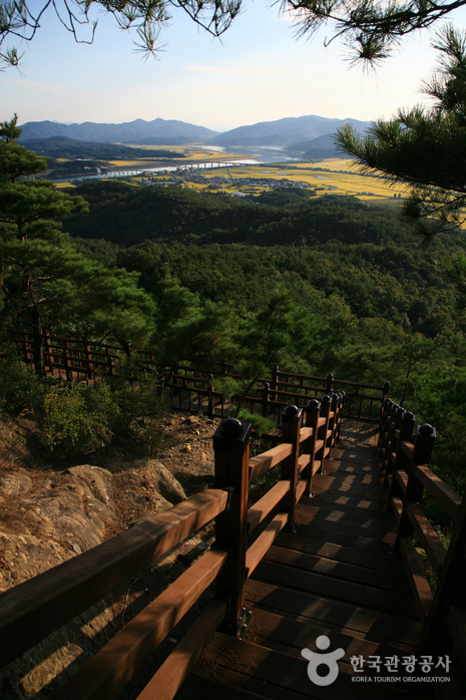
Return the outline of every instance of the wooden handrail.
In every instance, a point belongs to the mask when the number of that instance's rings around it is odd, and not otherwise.
[[[290,443],[283,443],[257,456],[250,459],[249,463],[250,471],[249,476],[250,480],[257,478],[278,464],[292,453],[293,447]]]
[[[307,489],[309,468],[315,460],[316,448],[327,454],[335,444],[341,418],[341,396],[336,394],[323,403],[328,408],[320,417],[320,402],[315,412],[314,399],[306,412],[307,425],[302,428],[303,410],[291,405],[283,414],[282,444],[250,460],[249,455],[250,426],[235,419],[224,420],[214,436],[215,464],[215,486],[190,498],[165,512],[145,519],[126,532],[0,595],[0,664],[6,664],[102,598],[141,569],[157,559],[197,530],[215,519],[216,546],[198,560],[156,599],[152,602],[53,695],[54,700],[100,700],[111,699],[132,676],[147,654],[158,645],[209,584],[216,581],[216,600],[206,611],[156,675],[140,698],[151,697],[153,686],[158,688],[156,697],[171,698],[199,653],[203,642],[221,621],[223,630],[236,635],[241,621],[245,580],[256,567],[283,527],[293,530],[295,506]],[[248,511],[249,476],[258,476],[279,463],[282,469],[282,478]],[[247,541],[248,533],[270,517],[264,529],[249,548]],[[315,439],[318,430],[325,432],[323,441]]]
[[[460,631],[457,622],[466,620],[466,598],[464,584],[466,573],[466,496],[462,499],[428,467],[435,439],[435,429],[428,425],[418,426],[413,441],[414,415],[386,398],[384,402],[380,426],[379,446],[386,471],[386,482],[389,486],[389,502],[398,520],[398,530],[394,550],[403,558],[424,628],[419,647],[420,654],[446,654],[455,642],[461,658],[466,659],[466,633]],[[424,488],[452,519],[453,529],[449,546],[446,551],[438,534],[432,526],[422,509],[421,504]],[[413,542],[413,535],[417,538],[429,560],[437,580],[435,595],[433,595]]]
[[[0,666],[5,665],[109,593],[141,569],[157,559],[191,534],[205,525],[225,510],[228,500],[228,493],[220,489],[208,489],[162,513],[148,518],[121,534],[7,591],[0,595]]]
[[[461,503],[461,498],[453,489],[446,484],[425,465],[417,465],[415,471],[416,478],[418,479],[434,498],[444,509],[450,516],[453,520],[457,519],[458,514]]]
[[[140,613],[134,618],[66,683],[53,695],[51,700],[104,700],[114,697],[132,677],[147,656],[160,644],[216,577],[226,561],[227,553],[221,550],[211,550],[197,560],[164,591]]]

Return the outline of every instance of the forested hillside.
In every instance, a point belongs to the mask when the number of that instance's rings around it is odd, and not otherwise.
[[[438,460],[447,460],[453,484],[463,479],[463,459],[466,452],[466,373],[465,318],[457,289],[443,272],[440,261],[464,246],[461,235],[437,236],[427,248],[401,217],[397,207],[368,206],[355,199],[338,196],[312,197],[295,205],[291,196],[282,207],[172,188],[152,187],[143,188],[115,182],[79,186],[78,191],[89,203],[89,213],[67,218],[63,226],[75,237],[80,251],[98,262],[139,273],[139,283],[157,303],[155,344],[161,359],[183,359],[197,354],[238,362],[245,373],[255,374],[275,363],[292,370],[324,375],[330,370],[342,379],[376,382],[391,381],[393,397],[418,412],[418,420],[434,423],[439,430]],[[275,201],[272,192],[258,201]]]

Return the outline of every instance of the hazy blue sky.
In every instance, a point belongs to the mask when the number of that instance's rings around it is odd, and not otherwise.
[[[351,68],[345,58],[345,47],[335,42],[325,49],[323,42],[326,35],[331,36],[330,27],[310,41],[295,38],[290,18],[278,16],[278,6],[246,0],[243,12],[220,42],[199,28],[181,11],[175,12],[170,26],[162,31],[161,41],[167,44],[158,61],[144,61],[134,51],[133,36],[118,29],[111,18],[100,15],[94,45],[76,44],[51,11],[45,17],[34,41],[17,46],[24,51],[24,78],[11,68],[0,74],[0,120],[9,119],[17,111],[20,123],[50,119],[65,122],[93,121],[118,123],[135,119],[177,119],[219,130],[292,116],[315,115],[366,120],[391,117],[398,107],[410,107],[423,100],[418,87],[435,67],[435,53],[430,46],[432,36],[425,34],[410,39],[374,74],[364,74],[362,70]],[[466,13],[463,9],[454,16],[458,26],[466,26]],[[81,37],[89,36],[84,27]]]

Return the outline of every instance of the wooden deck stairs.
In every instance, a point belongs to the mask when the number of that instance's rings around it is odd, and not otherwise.
[[[422,629],[402,559],[391,557],[390,548],[395,542],[397,523],[394,513],[386,512],[387,490],[382,484],[377,448],[377,426],[349,421],[344,424],[339,445],[333,459],[325,459],[324,473],[315,475],[313,482],[314,498],[302,498],[296,509],[296,533],[281,533],[246,584],[246,604],[253,612],[247,633],[242,640],[217,631],[176,699],[206,698],[265,698],[269,700],[296,700],[306,698],[389,698],[430,697],[424,686],[415,696],[400,678],[387,683],[367,682],[367,662],[374,663],[372,674],[377,674],[377,661],[384,662],[389,658],[415,655]],[[307,662],[300,653],[303,648],[316,649],[315,642],[320,635],[327,635],[331,641],[331,649],[342,648],[345,652],[339,664],[341,673],[332,685],[323,688],[311,683],[306,672]],[[352,680],[355,674],[350,657],[364,657],[364,683]],[[384,678],[399,676],[382,665],[377,675]]]
[[[215,477],[211,486],[163,512],[142,520],[125,532],[0,595],[0,667],[5,668],[50,635],[206,526],[213,527],[215,543],[154,599],[48,696],[53,700],[119,700],[137,696],[136,700],[276,700],[335,699],[400,700],[431,698],[465,699],[466,655],[466,501],[428,468],[435,439],[435,428],[426,424],[415,427],[415,415],[387,398],[388,386],[376,387],[380,396],[366,396],[368,386],[350,383],[351,395],[331,390],[320,400],[311,397],[303,407],[304,393],[294,394],[296,401],[281,408],[290,391],[307,391],[309,377],[288,376],[284,390],[264,386],[260,410],[281,409],[278,444],[250,457],[251,424],[229,417],[221,421],[214,435]],[[168,657],[157,664],[151,655],[203,595],[208,602]],[[425,494],[451,519],[451,539],[447,550],[424,511]],[[149,663],[151,679],[138,679],[142,664]],[[365,423],[360,419],[363,401],[370,403]],[[253,497],[258,481],[266,492],[257,499]],[[135,693],[128,695],[126,689],[133,678]],[[426,573],[435,583],[435,595],[429,585]],[[323,380],[331,387],[331,374]],[[374,417],[377,400],[379,420]]]

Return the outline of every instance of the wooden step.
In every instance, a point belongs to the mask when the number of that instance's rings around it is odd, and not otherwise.
[[[323,539],[308,537],[303,537],[298,534],[283,533],[283,531],[275,541],[276,545],[326,558],[335,561],[344,562],[374,570],[378,572],[389,572],[398,576],[406,581],[406,573],[401,559],[390,556],[388,552],[384,555],[374,553],[370,553],[335,543],[332,540],[337,538],[328,537]]]
[[[250,607],[265,609],[280,614],[287,614],[298,615],[313,621],[322,622],[348,634],[362,634],[373,640],[386,642],[393,646],[399,643],[414,646],[418,643],[422,627],[419,621],[412,618],[402,617],[392,614],[366,609],[362,606],[356,606],[324,596],[315,595],[313,592],[296,590],[275,584],[250,579],[246,585],[246,604]]]
[[[338,698],[343,697],[347,700],[374,700],[374,696],[379,700],[410,700],[415,697],[409,691],[405,692],[401,685],[376,683],[366,683],[354,682],[352,668],[349,664],[339,661],[339,675],[331,686],[318,686],[309,679],[307,672],[308,661],[302,657],[296,657],[253,643],[217,633],[199,661],[196,671],[199,675],[217,680],[221,678],[223,683],[254,693],[269,700],[288,700],[302,698],[326,700],[330,697]]]
[[[376,589],[401,593],[405,595],[410,595],[410,587],[407,577],[389,573],[385,571],[382,576],[379,571],[350,563],[337,562],[327,557],[317,556],[286,548],[282,546],[273,545],[268,551],[264,560],[267,561],[321,574],[337,579],[350,582],[364,584]]]
[[[389,613],[416,619],[418,614],[411,594],[409,590],[405,594],[383,590],[371,586],[352,582],[347,580],[343,581],[330,576],[308,571],[269,561],[262,561],[254,572],[254,578],[285,587],[291,591],[297,590],[305,592],[310,591],[316,595],[366,608],[373,611]]]

